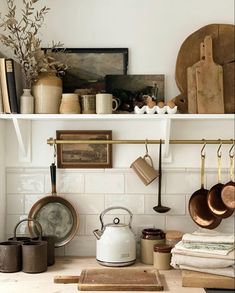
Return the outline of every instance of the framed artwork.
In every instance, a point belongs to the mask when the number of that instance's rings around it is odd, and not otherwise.
[[[105,90],[105,76],[108,74],[121,74],[119,75],[127,74],[128,64],[128,48],[74,48],[58,49],[58,48],[53,50],[50,54],[57,60],[67,64],[68,68],[62,78],[63,80],[63,93],[69,93],[73,92],[77,89],[90,89],[94,92]],[[45,52],[49,49],[44,48]],[[65,54],[61,54],[62,51]]]
[[[57,162],[58,168],[112,168],[112,144],[57,144]],[[72,130],[56,130],[56,136],[58,140],[112,140],[112,130],[86,130],[82,131]]]
[[[151,96],[157,102],[164,101],[164,74],[158,74],[156,75],[107,75],[105,79],[106,81],[106,91],[113,94],[116,98],[120,99],[120,104],[118,110],[131,112],[134,110],[134,106],[137,105],[142,107],[145,103],[145,96]]]

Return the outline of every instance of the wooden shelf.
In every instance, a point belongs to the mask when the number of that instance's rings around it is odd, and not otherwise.
[[[14,119],[23,120],[78,120],[98,120],[96,121],[103,120],[231,120],[235,119],[235,114],[0,114],[0,119],[10,120]]]

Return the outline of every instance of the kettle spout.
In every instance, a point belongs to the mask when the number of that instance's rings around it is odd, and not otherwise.
[[[100,239],[103,233],[104,232],[98,229],[97,229],[93,231],[93,233],[97,239],[98,241]]]

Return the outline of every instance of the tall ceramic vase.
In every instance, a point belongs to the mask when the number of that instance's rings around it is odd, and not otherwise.
[[[38,114],[55,114],[59,113],[59,108],[61,100],[62,94],[62,80],[58,77],[57,77],[55,73],[44,72],[39,74],[39,76],[37,80],[34,84],[32,90],[33,88],[33,95],[35,98],[35,113]]]

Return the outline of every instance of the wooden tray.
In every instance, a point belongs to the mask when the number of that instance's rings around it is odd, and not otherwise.
[[[212,274],[204,273],[193,271],[183,270],[182,273],[182,286],[185,287],[207,288],[211,288],[222,289],[220,288],[227,289],[235,289],[235,279],[230,277],[221,276]]]
[[[160,281],[159,274],[157,270],[144,269],[136,269],[114,268],[108,268],[106,269],[86,269],[82,271],[80,276],[57,276],[53,279],[55,283],[78,283],[78,290],[87,291],[163,291],[163,286]]]

